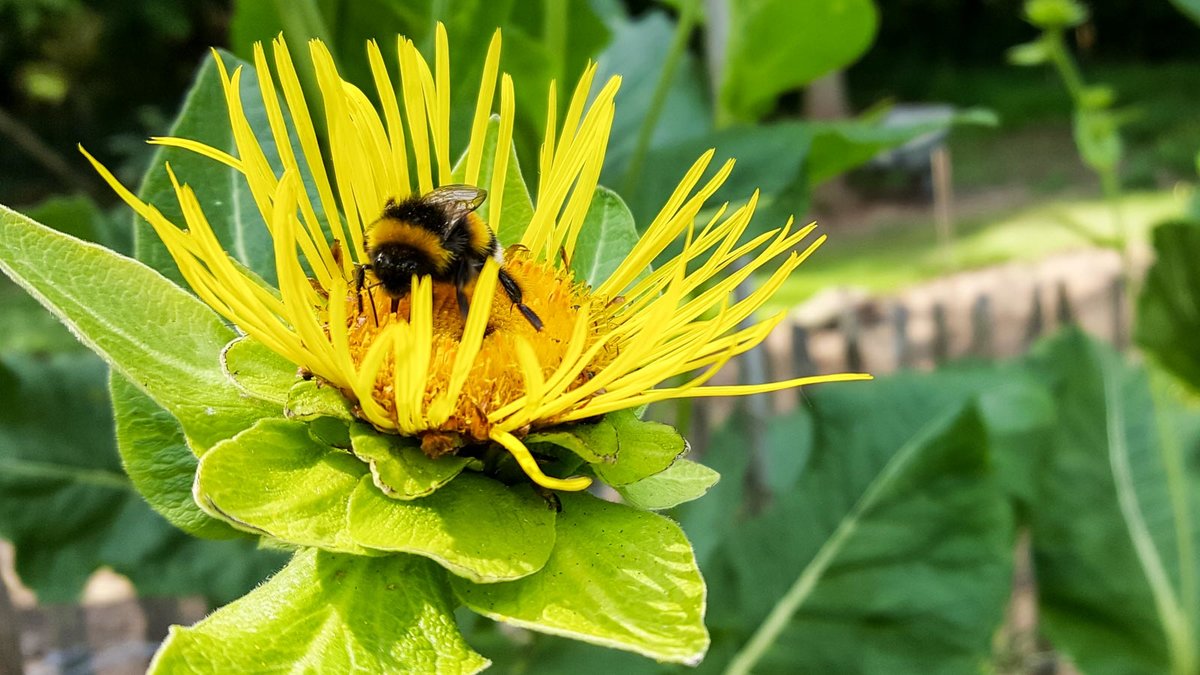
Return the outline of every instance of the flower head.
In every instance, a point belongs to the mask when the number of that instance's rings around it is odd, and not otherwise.
[[[322,148],[287,45],[280,38],[273,43],[273,70],[261,45],[254,47],[255,67],[272,138],[257,138],[242,107],[241,73],[220,67],[237,156],[186,138],[155,138],[152,142],[196,152],[243,174],[273,241],[278,290],[242,267],[222,249],[193,190],[170,174],[184,218],[183,229],[124,188],[98,163],[96,168],[162,238],[194,292],[244,333],[343,393],[360,417],[381,431],[419,437],[429,455],[456,451],[461,446],[495,442],[510,453],[532,480],[548,488],[578,491],[589,484],[589,477],[559,478],[545,475],[521,439],[531,431],[673,398],[752,394],[821,381],[864,379],[862,375],[835,375],[752,385],[706,386],[707,382],[728,360],[760,344],[784,315],[753,322],[749,320],[824,237],[799,248],[814,228],[785,226],[742,242],[758,197],[731,211],[724,205],[702,224],[696,221],[706,202],[730,174],[732,161],[702,182],[714,153],[699,158],[612,273],[593,284],[575,276],[570,265],[597,188],[620,78],[608,80],[588,103],[597,69],[589,66],[575,88],[562,121],[556,120],[556,88],[550,85],[547,127],[539,158],[539,181],[531,210],[515,203],[529,198],[511,185],[506,149],[512,144],[515,98],[512,79],[499,70],[500,38],[497,32],[487,54],[466,150],[457,162],[451,161],[448,43],[439,24],[432,69],[409,39],[399,38],[399,87],[375,42],[368,45],[377,108],[369,95],[339,76],[328,48],[317,40],[309,44],[327,127]],[[365,242],[388,204],[450,184],[477,186],[488,193],[476,214],[499,237],[506,254],[488,258],[468,284],[415,275],[407,292],[396,296],[355,283],[360,268],[370,262]],[[771,270],[758,290],[740,301],[729,300],[736,285],[764,269]],[[541,320],[530,321],[502,286],[506,276],[520,287],[523,304]],[[680,238],[680,251],[651,272],[651,263]],[[278,151],[279,166],[267,160],[266,143]],[[691,375],[682,385],[655,388],[663,382]]]

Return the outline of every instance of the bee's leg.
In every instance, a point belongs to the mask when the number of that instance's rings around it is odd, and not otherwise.
[[[355,265],[355,273],[356,293],[358,305],[358,312],[361,316],[363,309],[362,292],[365,286],[372,310],[374,324],[377,328],[379,324],[372,292],[371,291],[372,285],[365,285],[365,274],[367,269],[371,267],[370,264]]]
[[[470,300],[466,293],[466,289],[476,274],[468,262],[461,262],[455,273],[456,298],[464,324],[469,312]]]
[[[358,307],[358,312],[361,316],[363,310],[362,293],[365,282],[365,277],[366,265],[355,265],[355,285]]]
[[[391,300],[390,309],[390,313],[394,315],[398,315],[398,311],[400,302],[400,297],[392,297]]]
[[[505,269],[501,268],[498,277],[499,282],[506,294],[526,319],[537,331],[541,331],[544,325],[542,321],[535,312],[523,303],[523,295],[520,287],[517,282]]]

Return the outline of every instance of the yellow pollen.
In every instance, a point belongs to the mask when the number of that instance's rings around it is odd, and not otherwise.
[[[521,287],[524,303],[544,322],[541,331],[535,329],[503,291],[497,286],[484,336],[452,413],[440,424],[425,423],[419,431],[426,451],[436,455],[466,443],[490,442],[494,434],[490,415],[526,396],[527,386],[520,354],[532,352],[544,380],[552,378],[569,353],[577,320],[584,305],[599,303],[586,284],[575,283],[570,274],[519,252],[503,265]],[[459,307],[454,283],[436,281],[432,283],[432,337],[421,410],[428,410],[433,401],[448,391],[466,323]],[[412,295],[400,298],[394,315],[391,310],[392,298],[379,288],[363,293],[361,310],[352,285],[345,301],[349,351],[356,369],[361,368],[375,342],[409,321],[413,303]],[[383,409],[385,418],[404,426],[397,418],[395,395],[398,377],[395,358],[388,354],[380,364],[374,381],[373,400]],[[568,387],[568,392],[591,378],[617,356],[616,346],[601,346]],[[585,345],[590,348],[615,325],[598,311],[588,327]],[[538,426],[550,426],[558,420],[551,418],[537,420]],[[522,437],[528,428],[513,431]],[[471,298],[474,289],[469,287],[466,294]]]

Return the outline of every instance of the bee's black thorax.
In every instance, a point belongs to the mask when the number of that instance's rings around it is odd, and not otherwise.
[[[389,201],[385,207],[382,216],[405,222],[423,228],[440,237],[443,235],[448,225],[447,218],[443,209],[436,205],[425,203],[418,197],[413,197],[400,202]]]

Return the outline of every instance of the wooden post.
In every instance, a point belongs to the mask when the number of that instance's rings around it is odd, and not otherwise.
[[[0,578],[0,675],[21,675],[23,671],[23,659],[20,649],[20,623],[15,609],[9,596],[6,584]]]
[[[935,364],[939,365],[946,362],[949,357],[949,341],[948,328],[945,308],[940,302],[933,304],[933,311],[934,333],[932,347],[932,353]]]
[[[953,199],[952,171],[949,150],[943,142],[937,146],[931,154],[931,173],[934,204],[934,218],[938,241],[946,271],[954,268],[956,262],[953,249],[954,231],[951,208]]]
[[[1063,326],[1075,324],[1074,313],[1070,300],[1065,281],[1060,280],[1057,285],[1057,311],[1056,313],[1058,325]]]
[[[1119,272],[1114,277],[1110,285],[1110,294],[1112,313],[1112,340],[1115,348],[1122,351],[1128,347],[1128,336],[1126,332],[1125,301],[1126,285],[1123,273]]]
[[[898,302],[893,308],[892,319],[894,331],[894,350],[897,370],[904,370],[912,367],[912,348],[908,332],[908,326],[909,312],[906,306]]]
[[[860,342],[859,324],[857,318],[857,311],[855,307],[849,306],[844,308],[840,318],[840,326],[845,342],[846,371],[851,372],[860,372],[863,368],[863,363]]]
[[[972,308],[972,334],[971,349],[972,355],[978,358],[989,358],[993,356],[992,341],[992,325],[990,307],[990,297],[986,294],[981,294],[976,300]]]
[[[1027,350],[1040,338],[1044,331],[1044,324],[1043,307],[1040,287],[1035,284],[1033,291],[1031,313],[1029,321],[1027,325],[1025,337],[1025,349]]]
[[[808,329],[804,326],[799,324],[792,324],[792,343],[791,347],[792,357],[792,377],[798,378],[810,376],[816,374],[816,368],[811,356],[808,345],[809,335]]]

